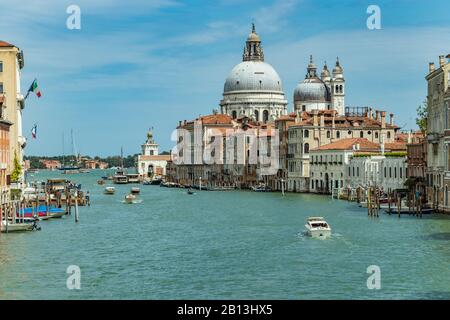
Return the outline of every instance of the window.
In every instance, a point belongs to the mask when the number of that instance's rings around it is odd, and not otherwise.
[[[255,119],[257,121],[259,121],[259,111],[257,110],[254,111]]]
[[[340,136],[340,131],[337,131],[336,134],[336,136],[339,140]]]
[[[403,172],[401,171],[403,171],[401,167],[400,169],[400,177],[402,180],[403,176]]]
[[[305,143],[304,148],[304,152],[305,154],[309,153],[309,144],[307,143]]]
[[[237,112],[236,111],[232,111],[232,118],[235,119],[237,118]]]
[[[332,136],[331,135],[330,131],[327,131],[327,137],[328,139]]]
[[[394,178],[397,178],[397,169],[395,166],[394,171]]]
[[[375,132],[375,138],[379,139],[378,138],[378,132]]]
[[[357,175],[359,178],[359,167],[357,167]]]
[[[353,134],[352,133],[349,129],[348,134],[349,135]]]
[[[263,121],[266,122],[269,120],[269,114],[268,110],[264,110],[263,113]]]
[[[364,132],[362,131],[360,131],[360,138],[363,138],[364,136]]]
[[[387,176],[387,169],[385,166],[384,171],[384,178],[388,177]]]
[[[3,84],[4,83],[0,82],[0,94],[3,94],[4,93]]]
[[[306,111],[306,105],[302,105],[302,111]]]
[[[387,133],[387,138],[390,139],[391,138],[391,134],[389,130]]]
[[[0,72],[3,72],[3,63],[4,62],[0,61]]]
[[[304,136],[305,138],[309,138],[309,130],[305,130],[304,132]]]

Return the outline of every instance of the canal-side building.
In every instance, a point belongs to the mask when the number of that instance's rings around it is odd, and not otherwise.
[[[21,92],[21,71],[24,66],[24,58],[23,53],[19,48],[12,44],[0,40],[0,97],[3,107],[3,119],[12,123],[10,128],[9,161],[8,167],[13,168],[14,157],[17,157],[23,168],[23,149],[26,143],[26,139],[23,135],[22,130],[22,111],[25,105],[24,98]]]
[[[351,158],[354,154],[380,151],[380,145],[377,143],[368,141],[366,138],[350,138],[339,140],[312,150],[310,154],[310,192],[317,193],[331,193],[333,188],[344,188],[347,167]]]
[[[224,86],[223,97],[220,103],[220,109],[222,114],[226,114],[235,119],[239,117],[248,117],[258,122],[272,122],[277,118],[287,113],[287,101],[283,90],[281,78],[273,67],[265,61],[264,52],[261,43],[260,37],[256,32],[254,24],[252,30],[248,37],[245,45],[241,63],[240,63],[233,68],[226,79]]]
[[[167,164],[171,159],[171,154],[159,154],[159,146],[154,139],[152,130],[149,130],[147,134],[147,138],[145,142],[141,147],[142,152],[138,157],[138,173],[141,179],[160,179],[166,177],[166,168]]]
[[[395,143],[395,135],[399,128],[394,124],[393,115],[391,113],[389,122],[386,121],[386,112],[372,109],[367,107],[359,108],[348,108],[347,106],[345,115],[340,116],[336,110],[316,110],[302,112],[298,111],[286,117],[283,117],[277,121],[275,126],[279,129],[279,137],[286,137],[287,148],[280,150],[280,159],[286,158],[286,164],[287,190],[295,192],[308,192],[310,187],[310,150],[344,139],[357,138],[364,138],[371,142],[378,143]],[[284,161],[280,161],[282,167]],[[283,152],[287,152],[284,156]]]
[[[201,185],[212,189],[235,188],[249,188],[261,183],[267,183],[265,173],[272,166],[278,167],[278,153],[273,154],[272,162],[261,161],[265,155],[270,156],[272,145],[272,139],[275,139],[273,125],[262,122],[258,122],[245,116],[234,119],[230,115],[215,113],[211,115],[201,116],[193,120],[180,122],[177,128],[177,146],[173,153],[173,160],[176,164],[171,181],[186,185]]]
[[[449,152],[448,145],[450,140],[446,138],[450,129],[448,116],[450,104],[450,89],[449,91],[450,84],[449,80],[450,76],[450,64],[443,54],[439,58],[439,65],[437,68],[433,62],[429,63],[429,72],[426,78],[428,86],[427,101],[428,116],[427,121],[427,143],[428,147],[427,156],[427,161],[428,201],[435,208],[441,210],[448,211],[448,192],[450,187],[449,164]],[[449,59],[450,55],[446,57]]]
[[[367,154],[363,153],[353,155],[350,159],[346,170],[345,183],[346,188],[354,189],[359,187],[366,188],[372,186],[377,187],[387,192],[406,188],[405,184],[408,173],[406,157],[406,153],[401,153],[397,151],[387,151],[386,153],[380,152],[376,154]]]
[[[423,138],[421,141],[409,143],[407,145],[407,154],[408,174],[407,178],[410,189],[414,191],[418,191],[422,194],[426,195],[427,187],[428,184],[427,179],[427,155],[428,147],[426,139]]]

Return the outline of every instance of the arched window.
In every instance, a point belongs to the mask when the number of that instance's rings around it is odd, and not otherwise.
[[[257,110],[254,111],[255,119],[257,121],[259,121],[259,111]]]
[[[327,137],[328,139],[332,136],[331,135],[330,131],[327,131]]]
[[[395,166],[394,171],[394,178],[397,178],[397,169]]]
[[[387,133],[387,138],[390,139],[391,138],[391,134],[389,130]]]
[[[341,85],[340,84],[339,89],[340,93],[343,93],[343,86]]]
[[[386,179],[387,175],[387,169],[385,166],[384,171],[384,176]]]
[[[305,143],[304,148],[304,153],[307,154],[309,153],[309,144],[307,143]]]
[[[339,140],[340,136],[340,131],[337,131],[336,134],[336,136]]]
[[[235,119],[237,118],[237,112],[236,111],[232,111],[232,118]]]
[[[364,132],[362,131],[360,131],[360,138],[363,138],[364,136]]]
[[[400,169],[400,177],[402,180],[403,176],[403,171],[401,167]]]
[[[378,132],[375,132],[375,138],[378,139],[379,135],[378,136]]]
[[[264,110],[263,113],[263,121],[266,122],[269,120],[269,114],[268,110]]]
[[[309,130],[305,130],[304,132],[304,136],[305,138],[309,138]]]

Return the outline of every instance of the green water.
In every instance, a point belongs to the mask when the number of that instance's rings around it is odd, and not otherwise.
[[[365,209],[358,208],[356,204],[314,195],[241,192],[200,192],[188,196],[184,190],[162,188],[155,186],[141,186],[141,203],[130,205],[121,202],[132,185],[116,185],[116,195],[108,196],[103,194],[104,187],[95,183],[104,172],[96,171],[67,177],[75,180],[91,193],[92,207],[80,207],[80,222],[76,225],[73,214],[62,219],[41,222],[42,231],[0,235],[0,299],[286,299],[450,299],[450,218],[442,215],[427,216],[421,219],[407,216],[402,217],[383,215],[378,219],[368,218]],[[333,228],[333,236],[326,240],[311,239],[303,235],[306,218],[312,215],[324,216]],[[68,265],[78,265],[81,270],[81,290],[69,290],[66,286]],[[379,265],[381,272],[381,290],[368,290],[366,283],[368,276],[366,270],[369,265]],[[35,175],[34,180],[62,174],[43,172]]]

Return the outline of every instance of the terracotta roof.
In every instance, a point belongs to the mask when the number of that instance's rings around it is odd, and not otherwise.
[[[210,115],[202,116],[198,119],[200,120],[204,123],[202,124],[231,124],[232,122],[232,117],[226,114],[214,114]]]
[[[406,151],[407,147],[405,142],[395,142],[393,143],[387,143],[385,144],[385,148],[386,150],[395,151]]]
[[[0,40],[0,47],[13,47],[15,46],[7,42]]]
[[[139,155],[139,160],[146,161],[167,161],[171,160],[171,155]]]
[[[359,151],[376,151],[380,150],[380,144],[376,143],[370,141],[365,138],[350,138],[346,139],[342,139],[332,143],[324,145],[312,151],[329,150],[353,150],[353,146],[359,145]]]

